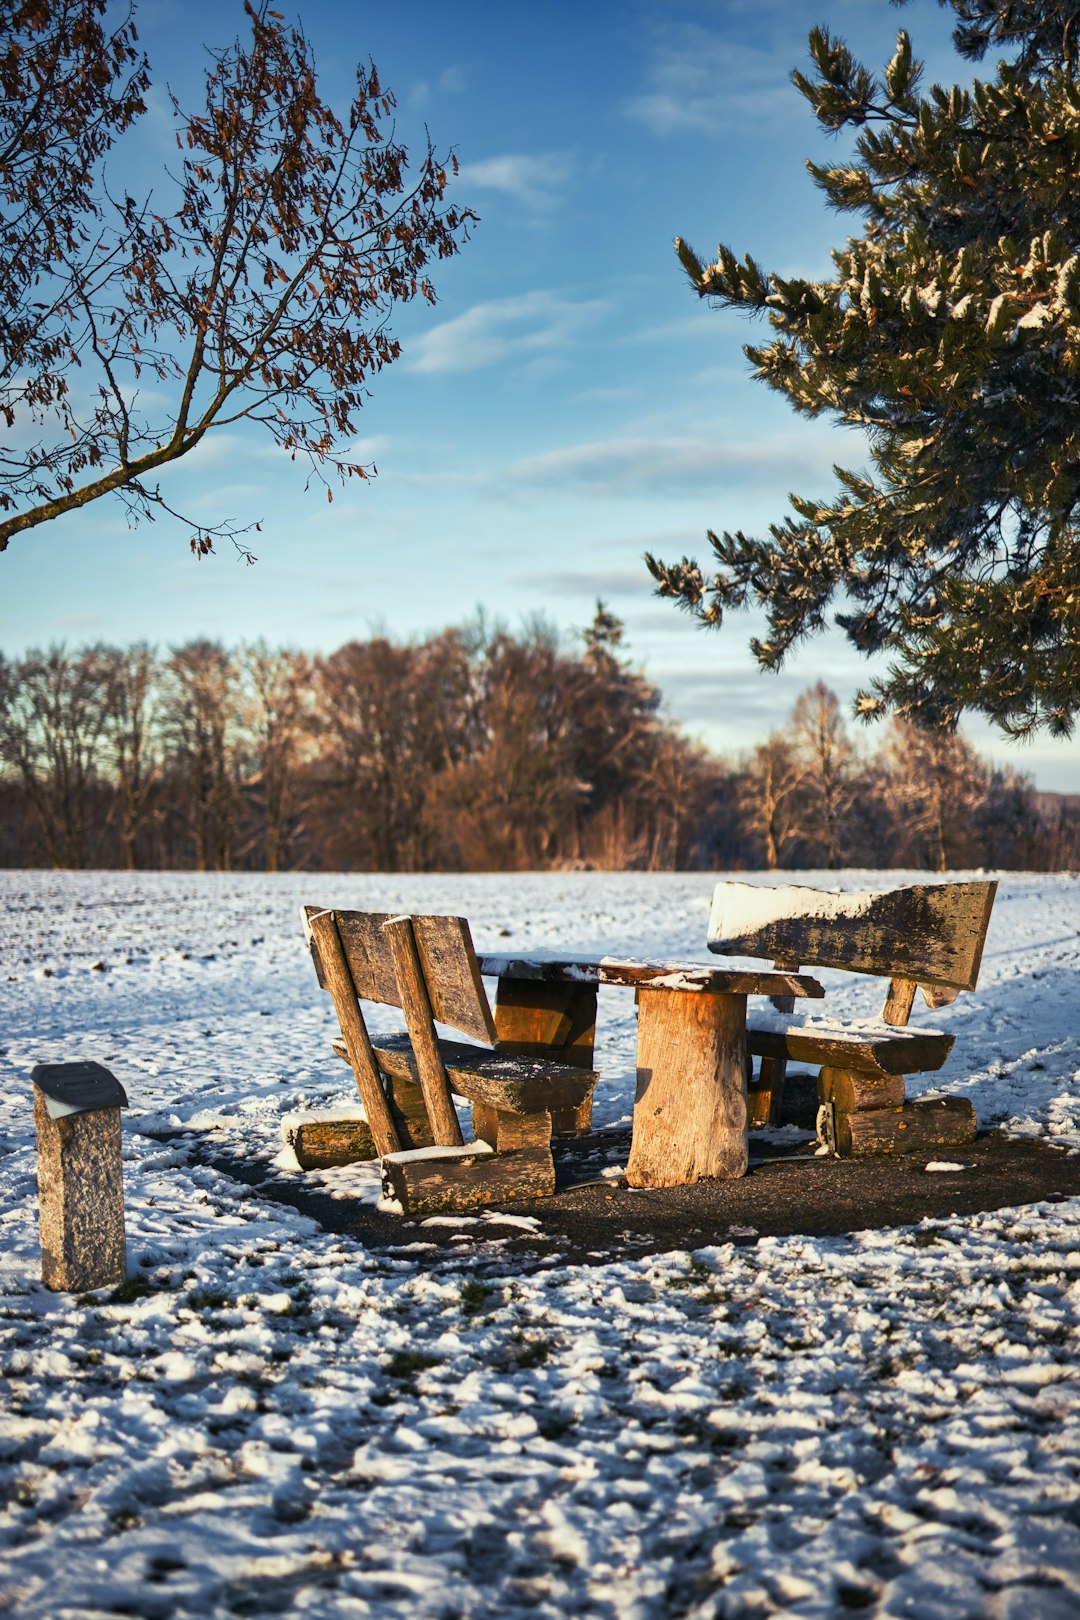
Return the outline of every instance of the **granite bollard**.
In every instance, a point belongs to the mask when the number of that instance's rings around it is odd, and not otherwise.
[[[32,1070],[38,1147],[39,1217],[43,1283],[52,1290],[78,1292],[120,1284],[127,1276],[121,1148],[120,1108],[128,1105],[123,1087],[103,1065],[88,1061],[38,1065]]]

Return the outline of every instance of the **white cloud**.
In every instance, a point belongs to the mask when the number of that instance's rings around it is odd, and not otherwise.
[[[445,94],[457,94],[465,89],[467,81],[466,69],[460,64],[451,64],[442,69],[434,85],[434,89]],[[407,100],[410,107],[416,111],[428,105],[432,97],[433,86],[427,79],[414,82],[408,93]]]
[[[365,466],[382,463],[393,441],[386,434],[372,434],[358,437],[338,449],[342,459],[360,463]]]
[[[656,587],[640,555],[634,564],[633,548],[624,542],[622,550],[632,561],[626,566],[580,570],[570,569],[547,569],[514,577],[511,583],[529,592],[541,591],[546,597],[599,597],[607,601],[627,597],[638,598],[650,596]]]
[[[572,301],[540,289],[508,298],[480,303],[414,339],[403,362],[410,370],[425,373],[454,373],[481,369],[493,365],[548,358],[567,348],[580,331],[606,313],[608,306],[600,300]]]
[[[527,207],[545,209],[554,206],[557,200],[556,194],[569,178],[574,166],[570,155],[558,152],[543,154],[504,154],[461,165],[457,183],[464,188],[488,189],[513,197]]]
[[[715,133],[725,127],[752,117],[757,124],[800,112],[801,99],[788,82],[792,55],[790,43],[775,51],[734,40],[693,22],[667,28],[658,39],[646,89],[623,103],[623,113],[662,137],[678,132]]]
[[[671,437],[637,435],[570,446],[520,460],[507,470],[509,481],[534,487],[573,486],[604,496],[624,496],[673,488],[683,493],[689,488],[755,484],[772,474],[783,489],[813,476],[820,480],[823,468],[821,436],[805,432],[759,436],[749,441],[723,435],[719,429],[707,438],[690,435]],[[832,439],[824,468],[831,468],[837,446]]]

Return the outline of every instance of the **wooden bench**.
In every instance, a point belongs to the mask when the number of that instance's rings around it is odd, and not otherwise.
[[[730,956],[765,957],[789,971],[802,966],[829,967],[889,978],[880,1027],[779,1024],[747,1029],[747,1053],[760,1059],[758,1077],[747,1088],[751,1125],[777,1123],[787,1063],[794,1060],[819,1068],[819,1133],[844,1156],[963,1143],[975,1135],[974,1107],[964,1098],[907,1102],[904,1075],[939,1070],[955,1043],[952,1034],[906,1029],[918,988],[932,1009],[952,1003],[959,991],[975,988],[997,885],[993,881],[911,886],[884,893],[832,893],[799,886],[774,887],[722,882],[715,889],[707,942],[711,951]],[[777,1011],[791,1013],[790,1000],[775,1000]]]
[[[447,916],[405,916],[303,907],[304,923],[319,982],[332,996],[341,1032],[333,1049],[351,1065],[384,1171],[384,1189],[409,1213],[553,1193],[552,1113],[579,1117],[598,1079],[593,1069],[501,1049],[466,919]],[[407,1032],[371,1038],[359,1006],[362,1000],[401,1008]],[[453,1100],[454,1093],[472,1103],[474,1143],[464,1144]],[[437,1022],[484,1044],[484,1048],[439,1036]]]

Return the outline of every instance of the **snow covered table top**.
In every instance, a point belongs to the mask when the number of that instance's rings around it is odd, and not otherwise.
[[[824,997],[823,986],[809,975],[770,969],[717,968],[696,964],[619,959],[603,956],[579,957],[539,951],[525,955],[478,954],[481,974],[502,979],[617,985],[644,988],[740,995],[759,994],[771,996]]]

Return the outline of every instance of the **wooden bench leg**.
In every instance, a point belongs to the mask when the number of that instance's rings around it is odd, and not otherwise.
[[[818,1104],[830,1104],[833,1110],[833,1137],[836,1151],[841,1157],[853,1156],[853,1135],[851,1122],[853,1115],[872,1114],[882,1117],[902,1108],[906,1095],[904,1078],[899,1076],[874,1076],[833,1066],[822,1066],[818,1079]],[[857,1123],[854,1134],[855,1140],[859,1140],[860,1128]]]
[[[498,1153],[524,1148],[544,1148],[550,1145],[552,1133],[552,1115],[548,1112],[520,1114],[498,1109],[487,1105],[473,1103],[472,1108],[473,1129],[475,1138],[486,1142]]]
[[[748,1086],[748,1125],[750,1129],[779,1125],[788,1062],[786,1058],[761,1057],[758,1075],[752,1086]]]
[[[592,1069],[595,1037],[597,990],[596,983],[563,983],[503,977],[499,979],[494,1015],[500,1050],[513,1057],[545,1057],[575,1068]],[[592,1117],[592,1094],[575,1107],[552,1111],[552,1126],[555,1136],[579,1135],[590,1128]]]
[[[419,1083],[400,1076],[389,1076],[384,1074],[384,1086],[387,1096],[391,1115],[403,1149],[416,1149],[435,1144],[422,1088]]]
[[[855,1111],[845,1117],[843,1130],[837,1130],[837,1147],[842,1156],[864,1156],[888,1153],[918,1153],[933,1152],[943,1147],[956,1147],[973,1140],[978,1132],[974,1107],[969,1099],[951,1096],[946,1098],[922,1099],[906,1102],[896,1109]]]
[[[819,1073],[818,1092],[819,1102],[832,1102],[838,1115],[870,1110],[895,1108],[902,1105],[906,1097],[905,1081],[902,1076],[875,1076],[831,1066],[823,1066]]]
[[[945,1146],[957,1146],[973,1139],[976,1133],[975,1109],[969,1099],[955,1097],[907,1101],[903,1076],[877,1077],[837,1068],[823,1067],[819,1079],[819,1099],[834,1106],[836,1150],[842,1156],[862,1156],[898,1152],[919,1152]]]

